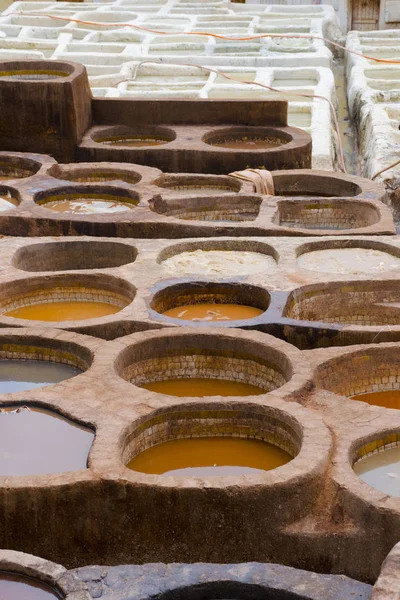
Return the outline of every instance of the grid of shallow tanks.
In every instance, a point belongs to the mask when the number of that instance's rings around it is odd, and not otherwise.
[[[0,63],[0,252],[0,514],[0,586],[9,597],[85,599],[96,598],[267,598],[305,600],[394,599],[398,585],[400,522],[400,285],[400,246],[383,185],[359,177],[311,169],[311,138],[306,132],[287,126],[287,102],[264,100],[249,101],[92,99],[85,68],[68,62],[12,61]]]

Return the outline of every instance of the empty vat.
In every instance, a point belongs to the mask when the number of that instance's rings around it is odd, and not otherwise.
[[[0,181],[10,179],[26,178],[35,174],[39,171],[41,164],[37,161],[24,157],[11,155],[2,155],[0,152]]]
[[[240,181],[228,176],[198,175],[176,175],[168,174],[162,176],[152,183],[162,188],[167,192],[172,192],[175,198],[178,195],[186,195],[191,194],[202,195],[213,195],[225,192],[234,193],[241,191],[242,185]]]
[[[160,196],[155,196],[149,203],[150,209],[159,214],[183,220],[216,221],[227,222],[254,221],[258,216],[262,200],[260,197],[252,196],[224,194],[225,195],[205,196],[199,196],[168,198],[163,198]]]
[[[88,455],[95,435],[88,429],[72,422],[57,414],[33,407],[21,407],[19,408],[4,408],[0,413],[0,476],[39,475],[77,470],[86,468]]]
[[[277,210],[273,219],[275,223],[285,227],[297,229],[328,230],[350,230],[369,227],[379,222],[380,218],[379,210],[373,205],[359,200],[355,201],[338,199],[324,200],[315,198],[313,201],[301,200],[279,200]]]
[[[124,243],[109,241],[77,241],[67,241],[40,243],[24,246],[15,253],[12,262],[14,267],[28,272],[78,270],[93,269],[115,268],[135,261],[138,253],[136,248]]]
[[[293,291],[290,295],[283,311],[283,316],[297,320],[354,325],[359,327],[366,326],[395,325],[400,324],[400,289],[398,280],[388,281],[368,281],[336,282],[306,286]]]
[[[274,171],[273,175],[275,191],[275,196],[296,197],[313,197],[348,198],[360,195],[364,191],[361,186],[367,182],[359,178],[336,174],[333,172],[327,172],[323,173],[310,170],[295,170],[287,172]],[[377,199],[384,200],[384,189],[372,183],[374,195]]]
[[[103,165],[77,165],[73,168],[63,167],[56,165],[50,171],[51,176],[63,180],[72,181],[80,183],[92,182],[123,181],[130,184],[136,184],[141,180],[142,176],[133,170],[122,168],[112,167],[108,162]]]
[[[16,573],[0,572],[0,596],[7,600],[51,600],[60,599],[61,595],[53,588],[41,581],[22,575]]]

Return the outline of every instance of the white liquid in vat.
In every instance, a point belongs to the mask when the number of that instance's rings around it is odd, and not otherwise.
[[[344,248],[340,249],[334,249],[318,250],[302,254],[297,260],[299,267],[308,270],[326,273],[356,274],[370,274],[383,273],[391,270],[400,268],[400,258],[379,250],[362,248]]]
[[[240,275],[247,275],[260,272],[269,273],[275,270],[277,266],[273,257],[268,255],[256,252],[240,251],[216,250],[204,251],[203,249],[190,252],[183,252],[167,259],[161,264],[171,273],[181,275],[199,274],[204,275],[217,275],[222,277],[226,277]]]

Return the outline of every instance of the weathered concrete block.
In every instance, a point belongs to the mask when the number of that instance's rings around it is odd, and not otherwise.
[[[91,93],[85,67],[72,63],[29,60],[0,62],[0,147],[4,150],[28,151],[34,147],[36,152],[41,152],[53,155],[56,159],[68,162],[72,160],[76,144],[81,141],[84,133],[91,123]]]

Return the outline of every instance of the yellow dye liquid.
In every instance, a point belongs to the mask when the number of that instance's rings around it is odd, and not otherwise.
[[[145,389],[158,393],[171,395],[179,397],[193,397],[216,396],[240,396],[259,395],[267,392],[266,390],[249,384],[240,382],[220,379],[196,378],[189,378],[185,379],[172,379],[148,383],[141,386]]]
[[[250,319],[258,316],[264,312],[257,308],[250,306],[235,304],[214,304],[200,303],[202,304],[185,305],[168,310],[163,313],[164,315],[184,320],[199,321],[224,321]]]
[[[246,138],[241,139],[228,139],[214,142],[211,144],[219,147],[231,149],[254,150],[259,150],[268,149],[274,147],[279,146],[283,144],[282,140],[272,139],[264,139]]]
[[[168,143],[168,140],[155,139],[131,138],[124,138],[108,140],[102,140],[101,143],[112,146],[121,146],[138,147],[155,146],[162,145]]]
[[[114,314],[119,311],[121,307],[111,304],[103,302],[77,301],[60,301],[56,302],[46,302],[19,307],[3,314],[6,316],[23,319],[46,321],[58,321],[81,320],[96,318]]]
[[[350,399],[362,401],[368,403],[372,405],[396,409],[400,409],[400,390],[390,390],[386,391],[369,393],[362,394],[350,397]]]
[[[194,477],[223,476],[233,476],[251,474],[255,474],[277,468],[289,462],[292,458],[286,451],[264,441],[242,438],[216,436],[217,437],[181,439],[169,441],[152,447],[139,454],[128,463],[128,468],[137,471],[150,474],[159,474]]]

